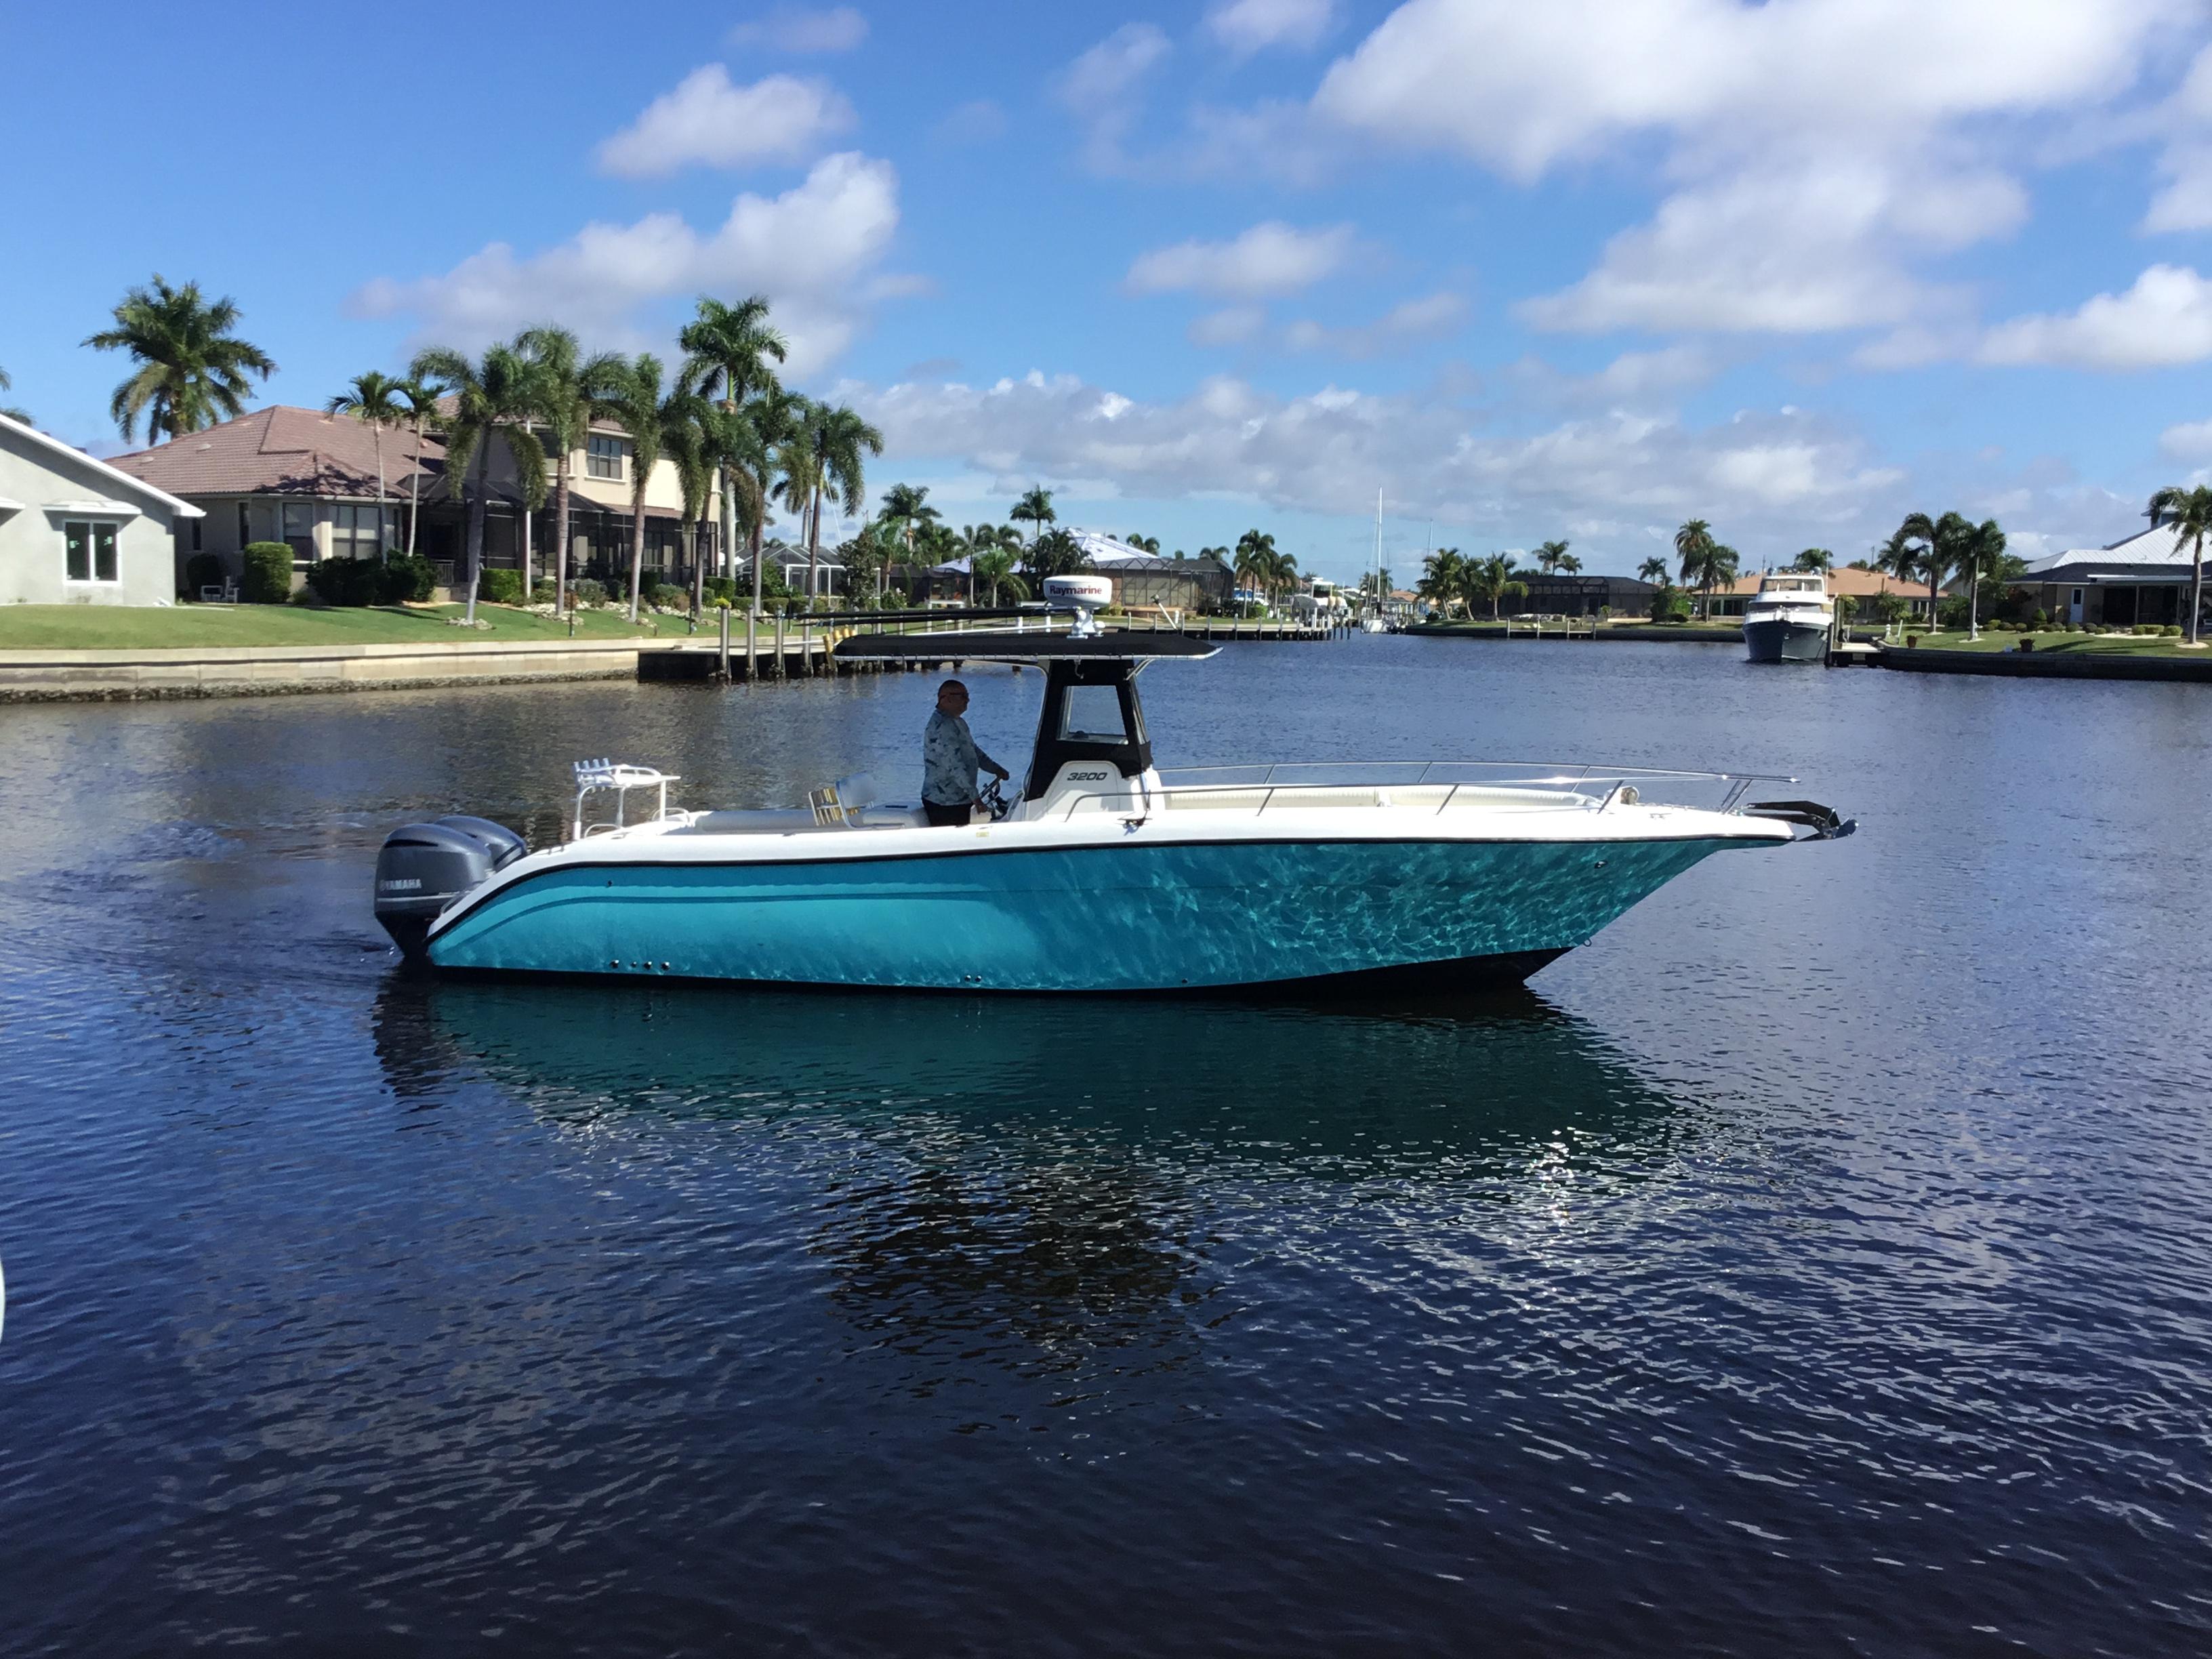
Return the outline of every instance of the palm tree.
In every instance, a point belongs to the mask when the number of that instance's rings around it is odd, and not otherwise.
[[[1937,629],[1939,591],[1943,580],[1960,566],[1976,527],[1960,514],[1950,510],[1936,520],[1921,513],[1909,514],[1900,525],[1897,538],[1919,547],[1911,564],[1911,572],[1925,580],[1929,589],[1929,627],[1931,632]]]
[[[2189,489],[2171,486],[2158,490],[2150,499],[2148,510],[2153,525],[2171,524],[2177,532],[2177,546],[2188,545],[2192,554],[2192,582],[2187,627],[2187,643],[2193,647],[2199,645],[2203,582],[2203,550],[2207,533],[2212,533],[2212,487],[2198,486]]]
[[[703,295],[697,302],[696,319],[679,333],[678,345],[687,356],[678,381],[685,390],[719,399],[725,414],[734,413],[743,403],[762,398],[778,386],[768,361],[785,362],[788,343],[769,322],[769,302],[765,295],[755,294],[732,306]],[[756,616],[761,611],[761,534],[767,485],[764,458],[777,439],[770,422],[757,429],[760,444],[730,447],[758,450],[764,464],[751,472],[753,520],[750,532],[753,573],[751,610]],[[738,501],[733,476],[738,464],[726,456],[721,466],[722,557],[726,562],[734,556]]]
[[[1994,580],[2002,574],[2009,562],[2017,568],[2017,562],[2006,561],[2007,538],[1994,518],[1968,530],[1960,541],[1958,570],[1968,578],[1969,640],[1978,638],[1978,586],[1984,576]]]
[[[662,401],[659,410],[660,450],[673,465],[682,498],[681,536],[684,556],[691,574],[690,606],[695,618],[703,608],[704,566],[698,556],[698,531],[710,505],[714,484],[714,462],[709,440],[709,422],[719,413],[708,401],[678,387]]]
[[[1272,607],[1272,575],[1275,550],[1273,537],[1253,527],[1242,534],[1235,549],[1233,573],[1238,583],[1249,590],[1267,594]]]
[[[629,618],[634,624],[639,618],[646,538],[645,499],[652,472],[659,459],[662,443],[663,363],[649,352],[628,363],[611,366],[589,383],[595,413],[616,424],[629,441],[633,520],[629,576]]]
[[[399,426],[408,416],[402,395],[403,383],[380,372],[370,371],[354,377],[347,391],[327,400],[326,412],[331,415],[343,415],[368,425],[372,430],[377,458],[379,520],[379,562],[382,562],[385,543],[384,523],[386,493],[382,434],[387,426]]]
[[[489,453],[495,437],[506,445],[525,503],[533,507],[543,504],[545,490],[544,450],[526,425],[532,413],[535,383],[530,364],[510,346],[489,347],[480,364],[448,348],[428,348],[417,354],[410,367],[411,379],[443,382],[454,405],[446,420],[447,477],[449,491],[466,501],[466,621],[474,624],[485,536]]]
[[[1466,586],[1466,563],[1456,548],[1441,548],[1425,556],[1423,572],[1415,591],[1447,615],[1453,604],[1463,600]]]
[[[0,405],[0,414],[27,425],[32,423],[30,416],[25,411],[18,408]],[[0,393],[11,389],[11,380],[4,370],[0,370]]]
[[[975,604],[985,567],[978,560],[1002,552],[1009,556],[1004,568],[1010,571],[1019,560],[1024,547],[1020,534],[1010,526],[1002,527],[986,522],[963,526],[957,538],[969,559],[969,604]],[[1026,589],[1026,585],[1018,582],[1014,585]]]
[[[441,425],[439,404],[445,389],[441,384],[423,379],[411,372],[408,379],[399,383],[395,394],[404,405],[404,418],[415,438],[414,465],[410,476],[410,508],[407,557],[415,557],[419,514],[420,483],[423,473],[422,451],[426,432]]]
[[[1568,553],[1569,543],[1563,540],[1549,540],[1539,545],[1533,556],[1539,570],[1547,574],[1556,574],[1563,569],[1570,557]],[[1579,570],[1578,560],[1573,567]]]
[[[1066,531],[1057,528],[1037,536],[1026,548],[1023,560],[1025,576],[1040,582],[1050,577],[1074,573],[1083,562],[1084,556],[1080,544]]]
[[[1462,565],[1462,595],[1468,600],[1471,612],[1474,602],[1487,601],[1492,607],[1493,622],[1499,618],[1502,601],[1509,598],[1526,598],[1528,591],[1526,583],[1518,579],[1515,564],[1510,557],[1503,555],[1495,555]]]
[[[556,554],[555,569],[556,612],[567,610],[569,561],[572,546],[572,456],[586,446],[592,416],[588,386],[604,380],[619,367],[621,360],[611,353],[584,359],[577,337],[562,326],[543,325],[526,330],[517,337],[516,347],[533,370],[535,417],[544,429],[547,446],[553,450]]]
[[[1030,520],[1033,526],[1032,538],[1042,534],[1044,525],[1056,522],[1056,514],[1052,506],[1052,491],[1039,486],[1031,488],[1023,495],[1008,515],[1015,520]]]
[[[1157,556],[1161,544],[1158,538],[1133,533],[1123,538],[1126,545]]]
[[[1676,533],[1674,544],[1685,581],[1696,580],[1701,593],[1701,613],[1710,620],[1712,589],[1723,582],[1733,582],[1736,574],[1736,555],[1714,540],[1708,520],[1694,519],[1685,522]]]
[[[792,394],[787,409],[788,416],[772,447],[775,479],[769,494],[779,498],[799,517],[803,535],[811,522],[818,492],[819,473],[817,458],[806,434],[817,406],[802,395]],[[816,594],[817,570],[811,562],[805,595],[811,605]]]
[[[878,521],[898,527],[908,564],[915,562],[917,532],[941,517],[937,508],[926,504],[928,487],[899,483],[892,485],[886,492],[878,514]]]
[[[1827,573],[1833,568],[1833,554],[1825,548],[1808,548],[1802,550],[1796,556],[1792,567],[1796,570],[1807,573]]]
[[[241,316],[231,298],[206,303],[196,282],[174,289],[156,273],[149,286],[132,287],[112,313],[116,326],[88,337],[82,343],[95,349],[124,349],[141,368],[116,388],[109,410],[124,440],[131,441],[141,413],[146,416],[149,443],[156,443],[240,416],[249,392],[248,374],[265,380],[277,367],[263,351],[232,334]]]
[[[1018,599],[1029,598],[1029,586],[1015,571],[1019,555],[1006,546],[991,546],[970,554],[972,577],[984,586],[987,605],[996,607],[1000,588],[1010,588]]]
[[[1668,577],[1668,568],[1664,560],[1656,556],[1647,558],[1638,568],[1638,579],[1655,585],[1665,586]]]
[[[1273,538],[1266,538],[1269,548],[1264,558],[1263,573],[1268,586],[1271,607],[1285,591],[1295,587],[1299,575],[1297,559],[1287,552],[1277,551],[1273,547]]]
[[[814,591],[818,558],[820,520],[825,489],[836,491],[846,515],[857,514],[865,500],[865,456],[881,454],[884,442],[882,433],[847,406],[807,402],[793,448],[803,450],[807,457],[805,469],[812,485],[809,534],[809,594]]]

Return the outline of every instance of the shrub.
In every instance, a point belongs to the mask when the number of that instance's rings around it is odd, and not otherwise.
[[[376,603],[386,605],[427,602],[432,596],[436,587],[436,570],[428,557],[388,552],[380,571]]]
[[[577,607],[602,605],[606,601],[606,588],[600,581],[589,578],[582,578],[571,582],[570,592]]]
[[[717,603],[733,607],[738,597],[738,586],[734,578],[716,576],[704,579],[703,586],[704,598],[710,606]]]
[[[1651,622],[1663,623],[1687,622],[1690,615],[1689,595],[1685,592],[1668,583],[1661,587],[1651,600],[1650,613]]]
[[[2172,637],[2179,637],[2184,631],[2180,624],[2166,624],[2159,630],[2163,636]]]
[[[244,550],[240,596],[244,602],[254,604],[284,604],[292,595],[292,550],[289,544],[278,542],[250,543]]]
[[[374,561],[335,556],[310,565],[305,577],[307,587],[324,604],[335,606],[365,606],[377,603],[381,598],[381,567]]]
[[[220,587],[226,578],[221,556],[205,551],[191,555],[185,562],[184,586],[185,597],[197,599],[203,587]]]
[[[654,584],[650,592],[650,604],[663,611],[689,610],[689,595],[687,590],[673,584],[662,582]]]
[[[477,590],[479,599],[487,602],[505,605],[519,605],[522,599],[522,578],[519,570],[501,568],[480,569]]]
[[[1940,628],[1945,631],[1963,631],[1968,625],[1968,602],[1965,596],[1954,596],[1942,600],[1938,607],[1937,617]]]
[[[541,579],[533,585],[531,592],[531,603],[534,605],[550,605],[556,602],[558,592],[557,585],[554,580]]]

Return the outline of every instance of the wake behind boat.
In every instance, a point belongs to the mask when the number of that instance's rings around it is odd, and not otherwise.
[[[1714,853],[1844,834],[1853,826],[1801,800],[1743,804],[1757,778],[1721,774],[1449,763],[1158,770],[1137,690],[1139,671],[1160,659],[1205,659],[1218,647],[1178,635],[1100,633],[1085,609],[1073,632],[854,635],[836,647],[842,659],[1018,662],[1043,667],[1045,684],[1034,751],[1018,796],[966,824],[932,828],[918,803],[879,802],[865,781],[845,779],[790,810],[696,811],[668,806],[662,774],[600,762],[582,766],[569,839],[534,853],[501,826],[460,817],[395,830],[378,859],[376,914],[407,955],[445,970],[679,978],[979,991],[1169,992],[1405,981],[1425,988],[1522,981],[1669,879]],[[586,823],[593,800],[612,794],[613,821]],[[629,823],[628,801],[650,791],[650,816]]]

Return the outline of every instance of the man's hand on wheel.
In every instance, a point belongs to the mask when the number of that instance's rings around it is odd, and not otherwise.
[[[1005,769],[994,765],[989,769],[995,779],[1002,781],[1010,779],[1010,773]]]

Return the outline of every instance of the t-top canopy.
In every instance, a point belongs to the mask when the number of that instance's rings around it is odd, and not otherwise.
[[[1217,643],[1180,635],[1121,630],[1083,637],[1058,633],[974,629],[916,634],[854,635],[837,643],[834,653],[840,659],[954,660],[1040,663],[1070,660],[1139,660],[1165,658],[1194,659],[1212,657],[1220,649]]]

